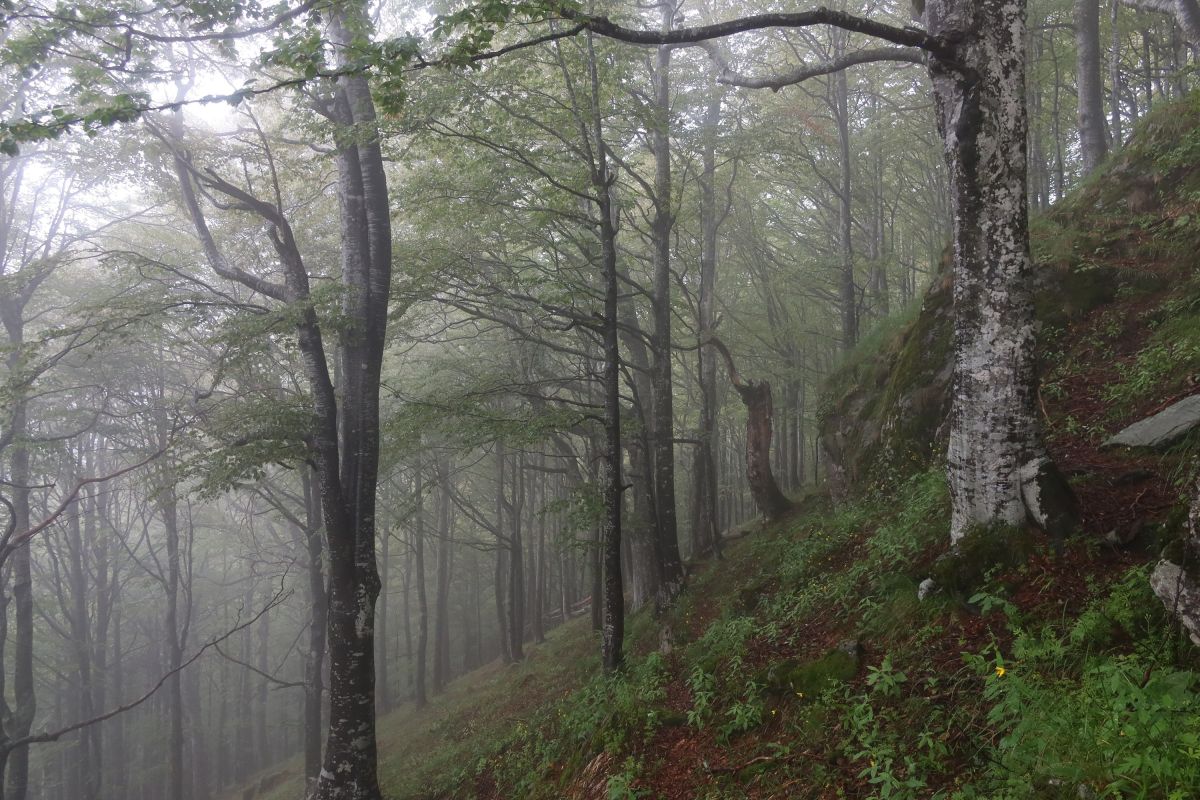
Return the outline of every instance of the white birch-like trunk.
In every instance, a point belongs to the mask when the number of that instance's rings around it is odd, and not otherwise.
[[[956,542],[975,527],[1023,524],[1027,519],[1047,529],[1058,513],[1044,502],[1043,478],[1054,470],[1045,455],[1035,410],[1034,328],[1026,187],[1027,167],[1027,113],[1025,97],[1026,24],[1024,0],[931,0],[925,9],[928,31],[955,43],[955,64],[934,56],[931,63],[937,110],[953,187],[954,237],[955,370],[947,467],[953,507],[950,537]]]

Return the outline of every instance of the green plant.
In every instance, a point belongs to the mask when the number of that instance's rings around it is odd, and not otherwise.
[[[1087,784],[1102,790],[1102,796],[1127,798],[1187,797],[1200,780],[1200,700],[1195,691],[1199,675],[1134,655],[1103,656],[1087,659],[1077,674],[1071,671],[1066,649],[1053,644],[1054,637],[1031,637],[1023,633],[1013,645],[1023,658],[1007,664],[996,646],[968,661],[984,681],[984,696],[991,704],[986,720],[1003,734],[995,746],[989,785],[1009,797],[1038,797],[1039,786]]]
[[[715,691],[715,677],[698,665],[693,667],[689,676],[688,684],[692,697],[692,708],[688,710],[687,715],[688,724],[698,729],[702,728],[711,715]]]
[[[901,688],[908,679],[904,672],[894,669],[891,662],[891,655],[889,652],[883,659],[878,667],[868,667],[866,681],[875,693],[886,698],[894,698],[899,696]]]
[[[632,757],[627,757],[623,763],[620,771],[610,776],[606,784],[606,800],[637,800],[647,795],[647,791],[633,786],[640,771],[640,763]]]
[[[898,730],[900,721],[894,709],[876,709],[870,695],[847,693],[844,697],[847,738],[843,745],[850,753],[855,762],[863,764],[857,776],[866,780],[875,790],[874,796],[883,800],[915,800],[929,796],[927,790],[928,783],[922,775],[922,767],[912,753],[906,752],[906,736]]]
[[[718,736],[721,740],[726,741],[735,736],[758,727],[762,724],[764,711],[761,686],[754,682],[746,684],[745,695],[729,705],[725,712],[725,721],[718,730]]]

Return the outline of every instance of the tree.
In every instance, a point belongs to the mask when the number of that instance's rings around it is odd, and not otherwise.
[[[1074,9],[1077,48],[1078,120],[1084,174],[1090,174],[1103,159],[1107,151],[1107,138],[1104,126],[1103,84],[1101,66],[1100,27],[1100,13],[1099,0],[1075,0]]]
[[[1030,522],[1058,532],[1073,525],[1074,511],[1067,486],[1044,451],[1035,413],[1036,379],[1034,368],[1031,270],[1026,189],[1025,3],[1006,0],[931,0],[924,7],[925,31],[900,27],[827,9],[789,14],[763,14],[715,24],[662,32],[624,27],[607,18],[559,8],[559,13],[596,33],[638,45],[689,44],[762,28],[830,25],[902,45],[902,49],[863,50],[768,81],[726,77],[732,83],[780,87],[870,61],[923,59],[927,55],[946,158],[951,174],[954,207],[955,367],[948,468],[953,504],[950,539],[957,541],[973,529]]]
[[[346,289],[341,313],[353,323],[338,336],[337,361],[345,366],[336,389],[326,356],[325,331],[312,305],[309,272],[281,203],[266,201],[210,172],[194,167],[178,142],[174,162],[183,201],[213,272],[279,302],[298,306],[296,334],[313,406],[311,438],[329,558],[328,622],[330,723],[316,795],[317,800],[375,800],[380,796],[376,773],[373,612],[380,585],[375,553],[375,509],[379,456],[379,391],[391,279],[391,230],[387,185],[373,101],[365,78],[360,73],[339,76],[318,108],[335,127],[341,242],[341,280]],[[196,183],[227,198],[236,207],[259,218],[269,231],[268,236],[284,273],[283,283],[274,283],[228,262],[211,233],[194,187]],[[330,20],[331,39],[344,66],[366,42],[368,20],[361,5],[335,11]]]

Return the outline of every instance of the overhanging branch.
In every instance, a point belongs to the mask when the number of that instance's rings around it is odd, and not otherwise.
[[[717,82],[729,85],[755,89],[768,88],[776,91],[784,87],[796,84],[815,77],[836,73],[858,65],[887,61],[923,65],[926,61],[926,52],[916,47],[904,47],[900,48],[878,48],[862,50],[848,54],[835,60],[812,65],[803,65],[789,72],[774,76],[764,77],[745,76],[732,71],[727,64],[717,61],[722,70]]]

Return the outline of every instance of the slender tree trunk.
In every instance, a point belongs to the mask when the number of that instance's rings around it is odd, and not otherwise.
[[[380,595],[377,603],[376,622],[377,643],[376,648],[376,714],[384,714],[392,708],[389,674],[388,631],[388,594],[390,563],[390,531],[384,530],[380,536],[379,557],[380,583]]]
[[[513,661],[518,662],[524,659],[525,585],[524,552],[522,521],[525,498],[525,473],[515,455],[512,459],[511,479],[513,496],[508,508],[510,527],[508,565],[509,569],[508,586],[509,633],[508,637]]]
[[[1104,126],[1103,87],[1100,38],[1100,0],[1074,0],[1074,18],[1077,56],[1078,121],[1084,175],[1093,172],[1106,155],[1107,141]]]
[[[307,590],[306,597],[309,608],[308,646],[304,662],[304,756],[306,785],[310,794],[315,789],[320,770],[322,751],[322,717],[324,686],[324,667],[326,651],[327,609],[326,583],[322,547],[320,496],[315,485],[316,476],[306,467],[301,474],[302,487],[305,506],[305,529],[296,533],[304,538],[302,544],[306,554]]]
[[[835,115],[839,138],[839,232],[840,276],[839,280],[842,328],[842,350],[849,351],[857,344],[859,330],[858,313],[858,297],[854,274],[852,195],[852,170],[850,144],[848,86],[846,70],[840,70],[833,77]],[[845,48],[845,32],[835,31],[835,57],[841,57]]]
[[[1110,106],[1112,145],[1113,149],[1120,149],[1124,144],[1121,103],[1123,82],[1121,70],[1121,41],[1119,21],[1120,0],[1111,0],[1110,17],[1109,77],[1110,85]]]
[[[617,264],[617,233],[612,192],[613,177],[609,171],[600,102],[600,84],[592,35],[589,31],[586,36],[591,94],[590,124],[591,181],[597,213],[596,225],[601,245],[601,270],[604,304],[601,332],[603,356],[602,384],[605,435],[602,456],[603,469],[601,483],[604,509],[599,534],[602,597],[593,594],[593,604],[601,603],[601,650],[603,667],[608,673],[618,669],[624,664],[624,601],[621,557],[622,547],[622,466],[619,323],[619,278]]]
[[[701,347],[697,353],[700,390],[700,421],[693,489],[695,495],[693,528],[698,551],[720,553],[720,525],[718,514],[719,475],[716,456],[719,446],[716,357],[710,348]],[[718,262],[717,246],[720,221],[716,201],[716,147],[724,91],[717,82],[718,68],[714,63],[709,66],[708,101],[704,120],[700,185],[701,240],[700,283],[698,294],[698,327],[701,341],[714,334],[716,319],[716,277]]]
[[[658,562],[656,606],[660,611],[672,603],[682,587],[683,573],[678,541],[675,478],[672,360],[671,253],[671,235],[674,225],[672,197],[670,93],[671,47],[663,46],[657,49],[653,74],[654,116],[652,139],[655,167],[652,235],[654,250],[653,312],[654,322],[652,345],[654,359],[652,368],[653,466],[656,529],[655,548]],[[662,0],[660,4],[662,29],[670,31],[676,7],[672,0]]]
[[[180,560],[180,537],[174,475],[167,469],[159,489],[160,507],[167,547],[166,608],[164,623],[167,653],[167,669],[172,671],[167,681],[168,726],[168,776],[165,795],[168,800],[183,800],[185,779],[182,680],[182,676],[179,670],[182,664],[182,651],[179,626]],[[251,712],[247,705],[246,714]]]
[[[428,608],[425,572],[424,545],[423,481],[420,464],[417,465],[415,482],[416,508],[413,535],[413,577],[417,598],[417,624],[414,700],[417,708],[423,708],[427,702],[426,675],[428,631]]]
[[[439,485],[438,537],[434,648],[433,681],[434,693],[442,693],[450,679],[449,599],[451,575],[451,561],[452,521],[449,471],[445,464],[439,461],[437,465]]]

